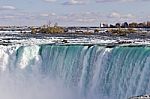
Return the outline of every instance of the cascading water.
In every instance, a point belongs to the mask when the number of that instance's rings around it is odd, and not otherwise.
[[[139,95],[143,94],[150,93],[150,57],[150,47],[121,47],[107,48],[100,46],[96,45],[91,46],[73,45],[62,45],[64,46],[56,45],[36,45],[34,46],[6,47],[2,46],[0,48],[0,98],[3,99],[126,99],[131,96],[135,95]]]

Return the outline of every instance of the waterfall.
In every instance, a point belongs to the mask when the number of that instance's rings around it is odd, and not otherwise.
[[[0,98],[5,99],[126,99],[132,96],[140,95],[150,93],[150,47],[121,47],[107,48],[104,46],[92,45],[94,46],[82,45],[33,45],[31,46],[21,46],[17,47],[9,46],[1,46],[0,49]]]

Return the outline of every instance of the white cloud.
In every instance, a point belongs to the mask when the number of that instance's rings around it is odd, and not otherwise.
[[[12,15],[3,15],[5,16],[0,16],[0,19],[12,19],[16,17]]]
[[[65,2],[64,1],[63,5],[79,5],[86,4],[92,1],[92,0],[69,0]],[[131,2],[144,1],[150,1],[150,0],[94,0],[96,3],[100,3],[111,2],[124,2],[122,3],[127,2]]]
[[[16,8],[16,7],[8,5],[3,5],[5,6],[0,6],[0,10],[15,10]]]
[[[57,0],[45,0],[43,1],[50,2],[55,2]]]
[[[109,17],[114,18],[120,18],[121,16],[121,14],[116,12],[112,12],[109,16]]]
[[[42,13],[44,14],[40,14],[40,16],[44,17],[48,17],[50,15],[46,13]]]
[[[89,0],[69,0],[71,1],[64,2],[63,5],[80,5],[88,3]]]
[[[70,13],[58,16],[57,15],[57,20],[60,21],[64,20],[63,21],[63,22],[70,23],[86,24],[92,24],[93,22],[93,26],[95,22],[98,22],[99,24],[99,19],[101,18],[101,14],[100,13],[90,12],[84,12],[82,13]]]
[[[105,15],[105,17],[108,21],[110,23],[125,22],[138,22],[138,21],[140,18],[140,16],[134,15],[130,13],[124,13],[116,12],[112,12],[112,13]]]
[[[55,13],[43,13],[39,15],[42,17],[46,17],[55,16],[57,14]]]
[[[124,18],[132,18],[132,19],[137,17],[131,14],[126,14],[128,15],[124,15]]]
[[[113,12],[109,15],[108,16],[109,18],[113,18],[122,19],[132,19],[137,18],[135,16],[129,13],[130,14],[122,14],[117,12]]]
[[[83,23],[88,23],[95,22],[97,20],[94,18],[78,18],[80,19],[76,19],[75,21]]]
[[[150,1],[148,0],[97,0],[95,1],[99,3],[110,2],[134,2],[137,1],[135,2],[140,1]]]

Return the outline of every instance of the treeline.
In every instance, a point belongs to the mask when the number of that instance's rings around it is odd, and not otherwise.
[[[109,24],[111,25],[105,24],[103,24],[103,27],[108,28],[150,28],[150,21],[146,21],[148,22],[143,22],[139,23],[135,22],[127,23],[129,22],[120,23],[116,23],[115,25]]]

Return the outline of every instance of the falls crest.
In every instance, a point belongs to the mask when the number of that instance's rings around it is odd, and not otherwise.
[[[70,90],[74,90],[72,94],[71,92],[68,97],[62,99],[75,99],[73,93],[76,92],[79,99],[126,99],[131,96],[135,95],[139,95],[143,94],[150,93],[150,77],[149,79],[150,71],[150,47],[123,47],[107,48],[100,46],[92,46],[72,45],[68,46],[50,45],[37,45],[33,46],[25,46],[14,48],[2,47],[0,50],[1,54],[0,55],[0,73],[1,71],[0,80],[6,79],[4,75],[8,74],[9,78],[11,73],[12,81],[15,79],[23,81],[29,80],[30,84],[34,81],[30,79],[37,79],[33,80],[38,82],[41,80],[45,81],[46,85],[49,86],[48,81],[49,83],[53,80],[54,84],[57,79],[62,84],[62,86]],[[44,92],[46,86],[44,88],[42,83],[36,85],[42,87]],[[53,96],[53,99],[58,99],[57,98]],[[49,99],[48,96],[44,99]],[[51,90],[46,88],[47,91]],[[45,79],[49,79],[46,82]],[[31,97],[26,99],[32,99]],[[42,99],[41,97],[36,99]],[[22,87],[24,84],[22,82]],[[62,88],[61,92],[64,89]]]

